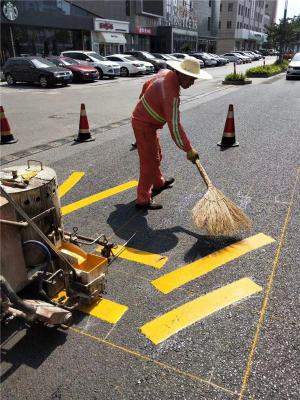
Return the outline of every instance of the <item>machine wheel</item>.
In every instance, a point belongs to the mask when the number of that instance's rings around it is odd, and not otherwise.
[[[6,81],[9,86],[11,86],[15,85],[16,82],[14,78],[11,74],[7,74],[6,77]]]
[[[40,86],[43,88],[47,88],[48,86],[48,81],[46,77],[45,76],[41,76],[39,80]]]
[[[129,72],[127,68],[125,67],[121,67],[120,71],[120,75],[123,77],[127,77],[129,76]]]
[[[99,80],[103,79],[103,71],[99,68],[98,67],[99,76]]]

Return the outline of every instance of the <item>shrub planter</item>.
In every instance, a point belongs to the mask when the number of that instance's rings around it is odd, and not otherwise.
[[[243,80],[245,81],[239,80],[225,80],[221,82],[223,83],[222,84],[226,85],[227,84],[236,85],[240,85],[251,84],[252,82],[252,80]]]

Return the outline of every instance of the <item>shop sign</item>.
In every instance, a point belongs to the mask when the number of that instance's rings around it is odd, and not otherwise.
[[[94,18],[94,30],[96,31],[113,32],[117,32],[128,33],[129,31],[129,22],[123,21],[106,20],[98,18]]]
[[[174,6],[173,9],[173,17],[171,22],[173,27],[177,27],[180,28],[197,30],[197,16],[195,10],[191,10],[184,6]]]
[[[18,15],[18,10],[15,4],[14,5],[12,1],[5,1],[4,3],[3,1],[2,8],[3,14],[8,20],[13,21],[17,19]]]
[[[151,28],[149,27],[145,27],[137,26],[135,29],[135,33],[143,35],[152,35],[154,34]]]

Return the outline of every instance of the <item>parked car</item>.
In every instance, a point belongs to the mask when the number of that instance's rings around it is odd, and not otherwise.
[[[211,53],[207,53],[211,56],[217,61],[217,65],[221,65],[221,66],[225,65],[229,63],[229,60],[224,57],[222,57],[216,54]]]
[[[181,61],[187,57],[191,57],[192,56],[186,53],[171,53],[171,55],[178,59],[180,61]],[[205,65],[202,59],[197,59],[200,65],[200,67],[204,67]]]
[[[233,62],[237,64],[242,64],[243,62],[242,58],[238,55],[233,53],[226,53],[220,56],[226,58],[231,62]]]
[[[242,59],[243,63],[251,63],[252,61],[251,57],[247,56],[241,51],[232,51],[232,53],[237,55]]]
[[[250,51],[245,51],[245,53],[250,55],[251,57],[252,55],[253,60],[256,61],[261,59],[262,57],[262,56],[257,54],[257,53],[254,52],[249,50]]]
[[[120,75],[124,77],[126,77],[132,75],[145,74],[146,72],[146,67],[142,63],[137,60],[131,60],[127,58],[121,54],[115,54],[111,55],[106,57],[106,58],[111,61],[115,62],[120,65]]]
[[[123,54],[123,57],[131,61],[137,62],[141,64],[145,67],[146,71],[144,72],[147,74],[151,74],[155,72],[155,69],[153,64],[146,61],[144,61],[140,60],[133,56],[127,54]]]
[[[138,59],[138,60],[143,61],[149,62],[152,64],[153,64],[155,71],[157,71],[161,69],[167,68],[166,62],[162,60],[156,58],[150,53],[146,51],[127,51],[123,54],[131,55]]]
[[[89,65],[84,65],[73,59],[68,57],[50,56],[46,58],[48,60],[57,66],[70,70],[73,74],[73,81],[93,81],[99,78],[99,73],[96,68]]]
[[[108,61],[106,58],[95,52],[91,51],[81,51],[73,50],[71,51],[65,51],[60,54],[61,56],[68,57],[72,58],[81,63],[90,65],[94,67],[98,70],[99,74],[99,79],[103,79],[104,76],[109,76],[107,77],[112,78],[120,76],[120,66],[112,61]]]
[[[300,52],[299,52],[295,54],[292,59],[288,66],[286,73],[286,79],[288,80],[292,78],[293,77],[300,77]]]
[[[43,58],[31,56],[29,57],[19,57],[9,58],[3,66],[3,73],[8,85],[13,85],[18,82],[39,83],[41,87],[45,88],[52,85],[61,84],[65,86],[72,81],[73,76],[72,72],[57,66],[51,62]]]
[[[154,53],[152,53],[155,57],[163,60],[167,62],[170,61],[176,61],[180,62],[180,60],[176,59],[178,58],[172,56],[168,54]],[[167,68],[169,69],[173,69],[168,65],[167,63]]]
[[[203,52],[197,52],[195,53],[190,53],[190,55],[198,59],[203,61],[205,67],[212,67],[217,66],[217,61],[207,53]]]

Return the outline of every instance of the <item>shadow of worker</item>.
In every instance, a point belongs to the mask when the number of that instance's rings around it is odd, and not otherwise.
[[[116,209],[108,216],[107,222],[112,229],[116,237],[117,237],[126,242],[135,232],[136,234],[128,244],[129,247],[153,253],[158,253],[160,254],[168,251],[174,248],[178,243],[178,238],[175,233],[181,231],[180,227],[169,228],[165,229],[154,229],[149,227],[146,216],[149,212],[141,210],[137,211],[134,206],[136,202],[131,202],[127,204],[115,204]]]
[[[128,247],[132,247],[136,249],[153,253],[161,254],[169,251],[177,246],[179,239],[176,234],[183,233],[193,238],[197,239],[187,251],[184,255],[185,262],[191,262],[210,254],[227,246],[234,243],[239,239],[236,237],[214,237],[193,232],[179,225],[171,228],[161,229],[154,229],[150,227],[147,222],[147,211],[137,211],[134,206],[136,202],[132,202],[127,204],[115,204],[116,210],[109,215],[107,221],[116,236],[126,242],[135,232],[136,234],[128,244]]]

